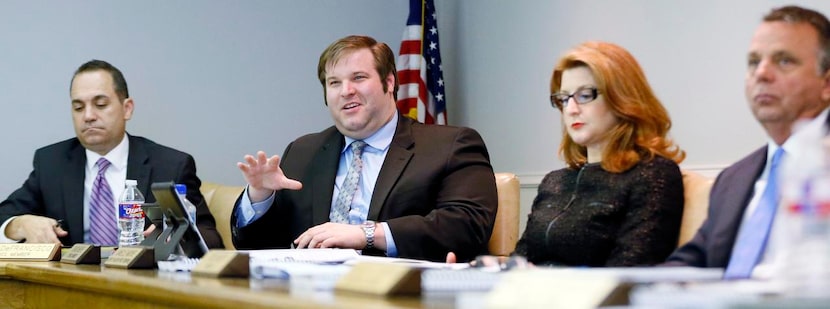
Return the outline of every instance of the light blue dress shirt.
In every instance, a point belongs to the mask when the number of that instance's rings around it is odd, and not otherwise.
[[[369,207],[376,182],[396,129],[399,115],[395,113],[391,120],[372,135],[362,141],[367,143],[362,156],[363,166],[359,182],[348,216],[349,224],[359,224],[367,220]],[[240,201],[237,219],[237,227],[244,227],[258,219],[268,211],[275,198],[274,194],[264,201],[252,204],[248,196],[247,187]],[[332,197],[332,207],[335,202],[348,171],[349,162],[351,162],[353,155],[349,145],[356,140],[345,136],[345,146],[341,151],[339,163],[335,179],[335,186]],[[387,223],[382,222],[378,225],[384,229],[387,246],[386,256],[397,257],[397,249]]]

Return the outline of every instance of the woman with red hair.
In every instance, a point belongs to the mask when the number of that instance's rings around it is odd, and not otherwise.
[[[685,157],[685,153],[667,137],[671,124],[668,114],[651,89],[640,66],[629,52],[617,45],[603,42],[585,42],[567,52],[554,68],[551,84],[551,104],[562,114],[563,136],[559,152],[569,167],[548,173],[540,185],[525,230],[514,254],[524,256],[535,265],[594,266],[621,266],[652,265],[662,262],[674,249],[677,242],[684,202],[682,178],[678,165]]]

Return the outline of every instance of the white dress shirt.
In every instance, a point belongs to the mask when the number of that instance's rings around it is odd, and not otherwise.
[[[797,125],[790,137],[780,147],[784,147],[785,153],[779,171],[778,180],[782,197],[786,195],[785,190],[787,183],[798,179],[797,175],[814,171],[822,167],[821,157],[816,156],[823,156],[822,139],[827,135],[828,129],[826,123],[830,108],[825,110],[812,120]],[[754,268],[752,277],[762,279],[769,278],[775,275],[782,269],[787,248],[791,248],[791,240],[786,222],[787,206],[783,197],[773,221],[765,251],[759,264]],[[766,165],[762,174],[755,182],[753,195],[742,219],[741,229],[758,206],[769,176],[770,162],[773,155],[779,147],[774,141],[770,140],[768,144]]]

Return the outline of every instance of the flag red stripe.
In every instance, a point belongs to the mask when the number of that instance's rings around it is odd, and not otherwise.
[[[403,55],[410,54],[420,55],[421,53],[421,41],[417,40],[404,40],[406,41],[402,41],[400,50],[399,55]]]

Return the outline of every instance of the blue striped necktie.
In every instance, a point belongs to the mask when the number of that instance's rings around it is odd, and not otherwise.
[[[353,155],[347,174],[344,180],[333,208],[330,214],[330,221],[336,223],[349,223],[348,217],[352,202],[358,186],[363,163],[361,156],[364,148],[367,144],[359,139],[350,144]]]
[[[772,158],[766,186],[763,192],[759,203],[749,219],[743,223],[733,249],[731,257],[724,274],[724,279],[745,279],[750,277],[754,268],[763,255],[779,201],[778,170],[781,159],[785,153],[783,148],[779,147]]]
[[[108,246],[116,246],[118,243],[118,230],[115,217],[114,198],[110,187],[105,177],[106,169],[112,164],[102,156],[96,163],[99,169],[96,177],[93,182],[90,198],[90,239],[93,244]]]

